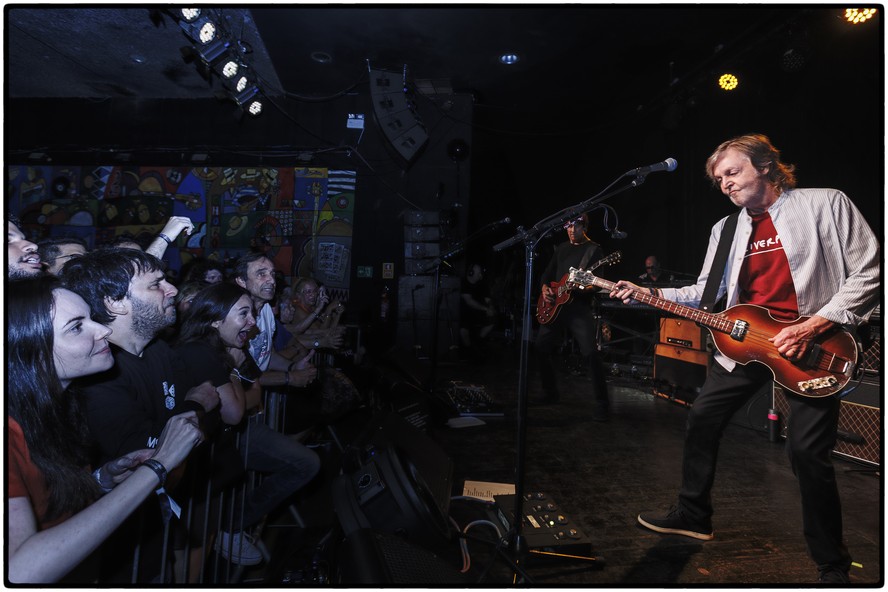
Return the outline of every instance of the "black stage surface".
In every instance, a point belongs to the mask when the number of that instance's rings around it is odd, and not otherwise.
[[[666,509],[674,502],[678,489],[686,407],[654,394],[653,380],[645,367],[634,372],[608,363],[611,410],[609,422],[593,422],[587,393],[588,379],[568,373],[569,356],[564,356],[560,403],[528,407],[524,485],[526,493],[543,493],[569,522],[564,528],[577,527],[585,543],[557,548],[574,559],[531,553],[521,565],[531,586],[636,587],[771,587],[816,585],[817,569],[808,557],[803,537],[798,490],[782,444],[770,442],[762,415],[768,406],[761,396],[735,417],[724,436],[714,491],[714,540],[707,542],[650,532],[636,525],[636,516],[640,511]],[[395,550],[385,528],[390,516],[372,516],[375,542],[354,535],[346,546],[376,547],[372,560],[355,558],[330,542],[343,539],[340,531],[328,535],[327,522],[333,515],[328,488],[337,471],[339,455],[328,443],[327,481],[306,494],[298,505],[309,526],[304,529],[271,523],[263,536],[273,555],[270,564],[246,573],[242,584],[317,584],[319,579],[342,586],[367,583],[385,586],[419,585],[510,586],[514,580],[510,562],[493,558],[493,529],[482,524],[469,529],[471,568],[465,576],[457,573],[462,563],[455,538],[433,557],[417,545]],[[390,371],[406,383],[426,384],[434,376],[435,396],[419,392],[416,399],[431,403],[427,434],[453,462],[452,494],[461,496],[465,480],[514,483],[516,475],[518,348],[516,343],[489,348],[484,359],[440,361],[433,373],[428,362],[409,353],[390,356]],[[883,511],[882,478],[878,467],[837,457],[834,461],[843,503],[846,542],[853,556],[851,584],[874,587],[883,583]],[[484,418],[484,425],[460,428],[445,427],[447,408],[439,404],[452,380],[482,386],[493,403],[502,405],[503,417]],[[471,520],[496,518],[494,509],[476,502],[453,499],[448,513],[462,528]],[[337,431],[344,440],[364,420],[341,421]],[[531,371],[528,389],[531,403],[541,397],[539,379]],[[408,566],[389,564],[391,556],[404,558]],[[327,545],[319,552],[316,541],[325,535]]]

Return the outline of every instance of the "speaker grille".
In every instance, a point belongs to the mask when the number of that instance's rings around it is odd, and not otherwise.
[[[871,340],[866,348],[862,353],[862,368],[865,373],[879,375],[881,366],[881,332],[880,328],[875,326],[871,328],[870,337]]]
[[[841,404],[838,426],[840,436],[834,449],[836,454],[875,465],[880,466],[881,436],[881,411],[879,407],[843,400]],[[790,418],[790,409],[786,396],[781,388],[774,386],[774,407],[784,419]],[[872,388],[878,393],[879,385],[863,382],[850,396],[866,400],[870,398]],[[786,436],[786,421],[784,420],[781,435]]]

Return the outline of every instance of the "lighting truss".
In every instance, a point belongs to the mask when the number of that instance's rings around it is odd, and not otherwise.
[[[249,73],[249,66],[235,49],[247,45],[229,32],[222,19],[213,20],[206,12],[198,8],[184,8],[171,12],[185,35],[192,41],[193,49],[184,51],[199,57],[201,63],[197,67],[209,78],[213,74],[219,77],[228,97],[232,99],[241,109],[254,116],[261,113],[263,105],[259,97],[260,89],[255,77]]]

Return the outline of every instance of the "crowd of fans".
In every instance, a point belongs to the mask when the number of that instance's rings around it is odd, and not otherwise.
[[[197,556],[215,552],[233,564],[254,565],[268,557],[253,535],[259,522],[315,479],[321,469],[321,457],[281,424],[270,425],[263,413],[269,391],[295,400],[319,398],[319,421],[361,406],[362,396],[345,374],[324,360],[343,343],[344,328],[339,324],[346,305],[330,297],[314,278],[299,278],[290,286],[280,286],[272,261],[262,253],[245,254],[230,271],[213,260],[194,260],[173,285],[161,257],[178,235],[194,231],[189,219],[174,216],[149,246],[120,241],[90,250],[80,238],[53,238],[35,244],[27,240],[16,217],[8,216],[7,353],[8,579],[14,583],[114,584],[198,582],[197,576],[188,570]],[[230,496],[214,496],[223,490],[240,492]],[[243,486],[248,473],[254,486]]]

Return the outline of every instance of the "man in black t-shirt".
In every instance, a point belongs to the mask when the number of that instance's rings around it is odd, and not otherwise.
[[[91,433],[100,447],[101,463],[137,449],[154,448],[167,421],[172,416],[192,409],[201,414],[215,409],[219,402],[218,395],[210,384],[201,385],[186,393],[177,393],[171,351],[166,343],[155,338],[161,331],[176,321],[175,299],[177,289],[166,280],[161,262],[151,255],[131,249],[107,248],[88,253],[66,264],[62,278],[68,288],[81,295],[90,307],[92,318],[113,329],[108,339],[115,354],[115,366],[106,372],[88,377],[78,385]]]
[[[90,308],[91,318],[113,329],[109,339],[116,363],[109,371],[88,377],[76,384],[91,435],[97,444],[100,464],[138,449],[155,448],[168,418],[192,409],[201,416],[218,408],[219,395],[208,381],[184,393],[177,392],[171,348],[156,335],[176,321],[175,296],[178,290],[166,280],[162,263],[154,256],[135,249],[117,248],[101,248],[68,262],[63,270],[62,279],[66,287],[83,297]],[[163,565],[163,523],[160,512],[166,499],[158,495],[159,504],[151,497],[143,505],[144,516],[137,513],[121,526],[103,546],[103,566],[102,583],[128,583],[132,581],[132,560],[135,548],[139,548],[139,568],[135,582],[155,582]]]
[[[548,403],[557,403],[560,397],[554,365],[552,358],[555,351],[562,342],[565,330],[570,332],[583,357],[582,368],[592,382],[593,394],[593,420],[606,421],[608,417],[609,401],[603,368],[597,353],[596,332],[596,320],[589,296],[592,290],[574,290],[570,301],[560,306],[554,320],[539,326],[535,346],[543,389],[546,394],[544,401]],[[543,296],[551,303],[556,300],[557,294],[550,284],[561,280],[569,271],[571,267],[584,268],[602,258],[602,248],[589,239],[585,232],[588,222],[587,214],[583,215],[566,223],[564,227],[570,240],[557,246],[554,255],[541,276]]]

